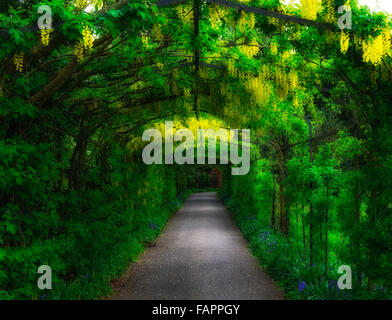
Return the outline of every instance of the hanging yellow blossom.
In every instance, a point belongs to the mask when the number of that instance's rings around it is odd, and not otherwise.
[[[266,80],[270,74],[270,70],[267,64],[263,64],[261,67],[261,69],[259,73],[259,77],[260,77],[264,80]]]
[[[184,88],[184,95],[187,99],[188,98],[191,96],[191,92],[190,88]]]
[[[293,105],[295,109],[298,109],[299,108],[299,104],[298,97],[295,95],[293,99]]]
[[[84,47],[83,42],[78,42],[75,47],[75,54],[79,63],[80,62],[83,60],[84,54]]]
[[[193,19],[192,6],[190,5],[179,5],[176,7],[176,11],[179,18],[186,24],[193,24]]]
[[[299,85],[299,81],[297,73],[293,70],[291,70],[289,74],[289,80],[290,86],[290,90],[294,91],[298,86]]]
[[[254,28],[256,21],[255,15],[252,13],[246,13],[243,11],[242,10],[238,23],[238,28],[241,33],[242,33],[248,30],[252,30]]]
[[[87,6],[88,2],[87,0],[76,0],[76,6],[81,9],[83,9]]]
[[[255,14],[251,13],[249,14],[248,15],[248,25],[249,29],[254,29],[256,22],[256,18]]]
[[[252,58],[257,55],[260,49],[256,39],[254,39],[247,45],[245,45],[239,46],[239,50],[245,55],[249,58]]]
[[[209,8],[209,20],[213,29],[217,29],[218,28],[222,18],[224,17],[224,9],[220,7],[215,5],[211,5]]]
[[[283,61],[287,61],[290,57],[291,56],[290,51],[285,51],[282,55],[282,57]]]
[[[241,13],[240,17],[238,21],[238,29],[242,34],[245,31],[247,24],[245,13],[246,12],[241,11]]]
[[[364,62],[369,62],[376,66],[380,64],[383,58],[390,52],[391,48],[391,37],[390,30],[386,29],[378,36],[374,40],[370,35],[368,40],[362,42],[363,54],[363,58]]]
[[[91,32],[88,26],[84,24],[82,32],[83,38],[83,45],[85,50],[88,51],[92,50],[93,46],[93,44],[94,40]]]
[[[321,8],[321,1],[319,0],[302,0],[300,1],[301,5],[301,14],[303,18],[311,20],[315,20],[317,17],[317,15]]]
[[[259,77],[250,77],[245,83],[246,88],[251,94],[252,98],[255,102],[257,104],[261,105],[266,104],[269,100],[270,96],[271,88],[268,82],[266,82],[262,75],[257,76]]]
[[[158,70],[162,71],[164,64],[160,62],[159,62],[155,65],[157,65]]]
[[[271,17],[267,17],[268,23],[276,27],[280,27],[280,20],[277,18]]]
[[[16,67],[16,71],[22,72],[23,70],[24,58],[24,54],[22,53],[18,54],[15,54],[14,57],[14,63]]]
[[[342,30],[340,36],[340,51],[344,54],[346,54],[348,50],[349,46],[350,38],[348,34]]]
[[[334,23],[336,19],[335,18],[335,10],[333,4],[333,0],[324,0],[325,4],[323,5],[326,7],[325,20],[326,22],[330,23]]]
[[[149,45],[149,37],[145,35],[142,35],[141,40],[144,47],[148,47]]]
[[[278,47],[276,43],[274,41],[270,46],[271,52],[273,55],[277,55],[278,51]]]
[[[41,29],[41,41],[43,45],[43,46],[47,46],[49,45],[50,35],[50,33],[54,30],[52,29]]]
[[[279,68],[277,68],[275,72],[275,79],[277,87],[277,94],[280,99],[286,99],[289,91],[290,84],[289,79],[285,71]]]

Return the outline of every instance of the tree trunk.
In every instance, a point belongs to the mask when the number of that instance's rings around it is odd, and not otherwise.
[[[287,169],[286,165],[287,161],[288,139],[286,135],[284,135],[282,141],[283,139],[283,144],[281,148],[280,148],[278,152],[279,170],[279,198],[280,226],[280,230],[284,236],[288,237],[289,233],[289,210],[288,201],[287,197],[285,193],[285,187],[284,183],[287,176]]]
[[[274,172],[273,175],[273,186],[272,201],[272,205],[271,222],[271,227],[274,228],[275,228],[276,220],[276,177]]]

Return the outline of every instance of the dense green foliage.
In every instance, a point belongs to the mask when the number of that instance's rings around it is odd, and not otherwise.
[[[54,288],[45,298],[91,298],[108,293],[108,280],[119,274],[143,249],[143,245],[157,235],[189,189],[207,186],[208,177],[190,166],[145,166],[141,161],[142,133],[146,128],[162,126],[164,120],[175,120],[178,127],[198,128],[204,126],[252,129],[252,170],[248,176],[232,177],[226,171],[223,191],[231,197],[229,204],[262,263],[280,280],[294,298],[319,298],[332,297],[326,290],[328,280],[336,279],[336,266],[345,263],[353,268],[355,289],[350,297],[378,297],[391,294],[392,268],[392,108],[391,18],[383,13],[370,13],[368,9],[358,7],[355,0],[303,0],[299,6],[283,6],[279,0],[242,0],[247,5],[306,19],[305,25],[216,5],[204,0],[186,1],[167,7],[158,7],[155,0],[6,0],[0,4],[0,299],[38,298],[43,294],[36,289],[37,266],[48,263],[54,270]],[[348,3],[353,9],[353,30],[337,30],[338,6]],[[53,16],[53,30],[37,30],[40,5],[50,5]],[[268,253],[269,241],[277,241],[278,249]],[[306,282],[306,288],[294,293],[297,283]]]
[[[314,162],[313,167],[300,170],[297,166],[289,178],[306,176],[311,173],[304,170],[310,170],[314,173],[313,179],[318,182],[309,198],[303,197],[292,199],[290,209],[290,231],[288,237],[283,236],[279,231],[278,226],[271,220],[273,192],[273,179],[268,162],[260,159],[249,175],[242,177],[235,177],[227,181],[221,192],[221,196],[225,203],[232,212],[240,228],[249,242],[252,253],[257,257],[261,264],[274,279],[278,281],[284,290],[288,299],[387,299],[391,296],[390,286],[390,274],[383,272],[389,268],[387,258],[384,265],[373,266],[369,269],[380,274],[377,284],[376,289],[369,292],[365,284],[365,273],[360,274],[361,280],[353,279],[353,290],[338,290],[337,281],[342,274],[338,274],[338,266],[345,265],[355,266],[359,259],[364,257],[357,253],[353,253],[348,242],[352,232],[346,221],[342,219],[349,209],[341,206],[349,201],[350,185],[344,180],[337,181],[339,173],[333,170],[333,164],[327,165],[327,161]],[[314,260],[310,264],[309,233],[309,209],[307,199],[311,199],[314,209],[314,216],[315,232],[312,252]],[[289,180],[286,185],[296,189],[292,194],[298,196],[298,186]],[[326,208],[328,208],[328,224],[325,223]],[[325,194],[327,186],[330,191],[329,197]],[[332,191],[339,186],[339,193]],[[358,269],[353,267],[354,276]],[[332,185],[332,178],[335,174],[335,181]],[[328,235],[328,248],[325,240]],[[323,180],[319,177],[327,178],[331,180]],[[347,179],[340,175],[339,179]],[[319,157],[327,155],[321,153]],[[384,255],[387,250],[381,251]],[[324,260],[327,254],[328,260]]]
[[[2,234],[11,234],[12,238],[2,238],[8,246],[0,250],[1,274],[1,299],[90,299],[110,293],[109,281],[122,273],[130,262],[135,260],[144,249],[145,244],[151,242],[162,230],[171,214],[179,208],[186,194],[176,194],[176,174],[174,169],[160,166],[146,167],[141,165],[125,166],[119,150],[114,150],[109,160],[111,180],[102,185],[97,185],[78,193],[74,192],[52,193],[39,197],[36,206],[32,206],[26,220],[10,215],[13,210],[20,210],[14,206],[7,208],[2,227],[6,229]],[[53,289],[43,292],[36,287],[38,265],[50,265],[53,271]],[[95,184],[100,179],[92,167],[87,183]]]

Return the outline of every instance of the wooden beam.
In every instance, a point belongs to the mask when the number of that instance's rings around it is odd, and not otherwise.
[[[260,8],[256,7],[252,7],[239,3],[223,0],[205,0],[206,2],[215,4],[243,11],[271,17],[286,21],[287,22],[291,22],[303,25],[315,27],[323,29],[332,30],[336,30],[336,28],[333,24],[321,22],[305,19],[299,17],[293,16],[288,15],[277,12],[275,12]]]
[[[161,0],[156,3],[157,6],[165,6],[174,5],[178,3],[186,1],[187,0]]]
[[[305,19],[299,17],[287,15],[282,13],[272,11],[257,7],[253,7],[240,3],[224,0],[203,0],[210,3],[226,7],[235,9],[241,11],[247,12],[279,19],[288,22],[290,22],[307,26],[316,27],[322,29],[337,31],[336,30],[337,27],[333,24]],[[185,1],[183,0],[161,0],[157,2],[157,6],[166,6],[175,4]]]

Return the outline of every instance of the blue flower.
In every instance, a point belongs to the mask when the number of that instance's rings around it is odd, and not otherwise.
[[[42,301],[43,300],[46,298],[47,294],[44,294],[40,297]]]
[[[306,282],[302,281],[299,281],[298,283],[299,291],[303,292],[302,291],[306,288]]]
[[[263,241],[265,241],[268,237],[270,234],[270,232],[269,231],[265,231],[260,235],[260,239]]]
[[[150,223],[150,228],[152,229],[156,229],[156,225],[152,223]]]

